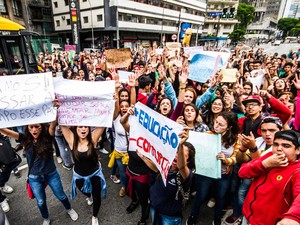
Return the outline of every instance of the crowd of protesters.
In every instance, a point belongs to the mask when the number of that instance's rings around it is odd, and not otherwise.
[[[106,184],[95,149],[100,148],[104,153],[108,153],[103,147],[104,132],[112,145],[109,166],[111,170],[110,178],[115,183],[122,183],[118,196],[123,197],[128,194],[133,201],[125,210],[130,214],[141,204],[141,214],[137,221],[138,225],[152,224],[159,225],[196,224],[200,222],[200,206],[207,201],[209,207],[215,207],[212,224],[291,225],[300,224],[300,165],[298,161],[300,150],[300,134],[298,133],[300,124],[300,50],[292,50],[286,54],[269,54],[261,48],[244,50],[242,44],[232,50],[227,66],[228,69],[237,69],[236,82],[222,83],[223,75],[220,70],[204,84],[189,79],[189,57],[182,49],[173,53],[166,48],[158,55],[153,47],[146,50],[139,49],[132,51],[132,63],[126,68],[107,68],[105,52],[80,52],[70,59],[67,51],[58,51],[39,55],[40,70],[44,72],[52,72],[54,77],[60,74],[63,78],[93,82],[115,80],[115,108],[112,128],[91,128],[83,126],[74,127],[73,130],[63,126],[55,128],[52,122],[49,128],[39,124],[25,126],[25,135],[6,129],[0,129],[1,133],[13,137],[22,143],[29,161],[32,160],[33,149],[37,149],[36,158],[41,162],[34,162],[29,180],[32,184],[39,179],[46,180],[56,196],[61,200],[72,220],[77,220],[77,213],[72,209],[61,187],[61,183],[53,162],[53,150],[43,148],[40,142],[47,137],[56,142],[65,168],[69,170],[73,167],[72,197],[75,197],[77,187],[87,198],[87,205],[93,205],[92,224],[98,225],[97,217],[101,204],[101,197],[105,196]],[[156,166],[150,159],[135,151],[128,151],[130,128],[130,117],[133,113],[135,102],[140,102],[164,116],[183,125],[184,129],[180,134],[181,140],[165,186]],[[216,156],[221,162],[221,178],[217,179],[195,174],[195,147],[187,141],[190,131],[203,132],[221,135],[221,150]],[[43,225],[50,224],[43,186],[36,189],[38,206],[44,219]],[[4,180],[0,194],[1,207],[6,211],[10,209],[3,193],[13,191]],[[182,212],[185,208],[185,202],[190,199],[193,205],[187,221],[183,221]],[[126,84],[119,81],[118,69],[132,72]],[[264,76],[261,86],[254,86],[251,79],[260,75]],[[51,182],[54,173],[60,186],[55,188]],[[42,163],[43,170],[38,169],[38,163]],[[231,214],[223,213],[229,209],[233,209]],[[120,179],[116,175],[119,170]]]

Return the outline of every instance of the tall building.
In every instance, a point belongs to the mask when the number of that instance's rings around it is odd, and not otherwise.
[[[237,9],[239,2],[239,0],[230,0],[232,1],[224,0],[208,0],[207,3],[207,10],[205,19],[205,23],[204,27],[203,36],[210,35],[214,35],[218,37],[227,37],[229,33],[230,33],[234,30],[234,26],[239,22],[236,18]],[[221,15],[224,15],[224,12],[227,16],[226,17]],[[234,16],[229,16],[230,14]]]
[[[155,40],[159,46],[160,43],[169,41],[180,33],[180,25],[188,25],[193,29],[192,44],[193,44],[198,34],[202,33],[202,29],[204,22],[204,15],[206,7],[206,0],[191,0],[187,1],[183,0],[112,0],[78,0],[79,6],[79,14],[78,18],[79,24],[79,34],[81,42],[81,48],[86,48],[94,46],[98,47],[103,46],[118,47],[135,47],[138,45],[150,46]],[[68,42],[72,44],[71,24],[69,3],[68,0],[52,0],[53,18],[56,32]]]
[[[51,0],[0,0],[0,15],[20,24],[24,26],[28,30],[33,31],[45,36],[48,36],[52,34],[54,29],[53,24],[51,4]]]
[[[300,0],[292,0],[291,4],[290,4],[287,17],[291,18],[295,18],[296,19],[300,18]]]

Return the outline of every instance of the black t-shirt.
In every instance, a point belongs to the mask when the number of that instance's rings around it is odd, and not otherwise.
[[[150,198],[151,206],[159,213],[170,216],[181,216],[182,212],[183,204],[182,205],[183,197],[180,191],[178,195],[178,200],[176,200],[176,194],[178,189],[178,185],[176,179],[176,175],[178,171],[177,170],[175,171],[169,171],[165,187],[161,176],[159,176],[158,180],[157,178],[155,183],[150,187]],[[192,181],[192,177],[193,175],[191,169],[190,171],[190,175],[189,176],[182,184],[184,192],[186,192],[191,185]]]
[[[50,155],[52,156],[47,157],[38,155],[36,154],[33,164],[30,170],[30,174],[33,175],[42,175],[49,174],[55,171],[56,169],[55,162],[54,164],[53,154]],[[30,166],[33,154],[33,144],[32,146],[25,149],[28,166]],[[24,143],[24,135],[23,133],[19,133],[19,142]],[[49,137],[46,137],[53,139],[53,135],[52,137],[49,133]],[[53,151],[52,145],[51,147],[51,151]]]
[[[145,163],[137,154],[135,151],[128,151],[129,157],[128,167],[131,172],[142,175],[149,173],[150,169],[149,168]]]
[[[93,174],[99,168],[99,164],[97,155],[95,151],[94,150],[91,156],[87,156],[87,152],[78,152],[78,161],[76,158],[73,153],[74,163],[74,171],[78,174],[82,176],[87,176]]]

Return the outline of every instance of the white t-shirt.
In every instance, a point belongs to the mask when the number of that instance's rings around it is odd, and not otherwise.
[[[127,152],[127,148],[128,142],[126,139],[125,129],[124,128],[120,122],[121,115],[118,115],[118,116],[114,121],[115,137],[115,150],[118,152],[122,153],[126,153]],[[127,134],[128,139],[129,138],[129,134]]]

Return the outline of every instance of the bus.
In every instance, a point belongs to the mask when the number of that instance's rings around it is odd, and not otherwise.
[[[34,37],[39,38],[38,34],[34,32],[27,31],[23,26],[8,19],[0,16],[0,76],[5,75],[15,75],[22,74],[39,73],[38,64],[36,54],[33,49],[32,41]],[[39,51],[43,52],[42,47],[40,47]]]

